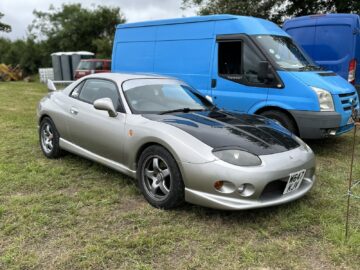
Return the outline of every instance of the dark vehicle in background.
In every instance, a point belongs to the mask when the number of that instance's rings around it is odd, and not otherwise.
[[[99,73],[110,72],[111,70],[111,60],[109,59],[85,59],[80,61],[78,66],[75,72],[75,77],[74,75],[75,80],[76,80],[82,77],[90,74]]]
[[[319,65],[327,69],[335,72],[354,85],[360,94],[360,70],[358,67],[360,56],[360,16],[356,14],[322,14],[318,15],[305,16],[287,20],[284,24],[283,29],[297,41],[312,58]]]

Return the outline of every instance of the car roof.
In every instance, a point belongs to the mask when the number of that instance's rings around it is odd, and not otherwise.
[[[174,79],[174,78],[166,76],[150,73],[132,73],[114,72],[109,72],[105,73],[97,73],[89,75],[83,78],[99,78],[110,79],[119,82],[125,81],[131,79],[152,79],[161,78]]]
[[[69,94],[75,86],[79,84],[79,82],[88,79],[92,78],[96,79],[106,79],[114,81],[118,84],[120,85],[121,84],[125,81],[135,79],[169,79],[176,80],[180,80],[172,77],[155,74],[149,73],[133,73],[107,72],[105,73],[96,73],[82,77],[82,78],[74,82],[67,87],[63,90],[66,94]]]

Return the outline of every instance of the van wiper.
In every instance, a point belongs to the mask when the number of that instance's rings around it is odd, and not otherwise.
[[[306,65],[298,69],[306,71],[318,70],[322,70],[322,68],[318,66],[309,64],[310,65]]]
[[[176,109],[164,111],[159,113],[161,115],[170,113],[181,112],[187,113],[193,111],[205,111],[205,109],[199,109],[183,108],[178,108],[180,109]]]

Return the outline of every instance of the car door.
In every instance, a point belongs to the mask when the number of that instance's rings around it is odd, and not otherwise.
[[[215,47],[212,77],[211,85],[212,89],[211,93],[215,104],[220,108],[233,111],[242,112],[247,112],[258,103],[262,102],[266,102],[268,95],[268,87],[258,79],[259,62],[266,60],[265,58],[251,41],[247,37],[242,35],[229,39],[228,34],[223,37],[219,36]]]
[[[71,142],[89,151],[101,156],[121,163],[122,157],[124,134],[126,115],[124,112],[117,85],[113,82],[109,80],[91,78],[84,81],[73,90],[70,94],[69,115],[67,124]],[[117,117],[110,117],[107,111],[96,110],[93,105],[95,100],[106,97],[110,98],[118,112]]]

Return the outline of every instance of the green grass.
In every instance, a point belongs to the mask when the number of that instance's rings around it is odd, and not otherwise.
[[[0,269],[207,269],[211,268],[222,269],[258,268],[307,269],[319,268],[330,269],[360,269],[360,200],[352,200],[349,241],[345,244],[344,233],[347,183],[351,144],[351,134],[337,138],[309,143],[317,155],[317,181],[313,190],[306,197],[287,205],[257,210],[230,212],[213,210],[191,205],[186,205],[174,211],[164,211],[153,208],[146,203],[131,179],[105,167],[79,157],[69,154],[58,160],[47,160],[41,152],[38,143],[36,112],[37,103],[46,93],[45,86],[35,83],[0,83]],[[360,179],[360,136],[358,136],[355,176]]]

